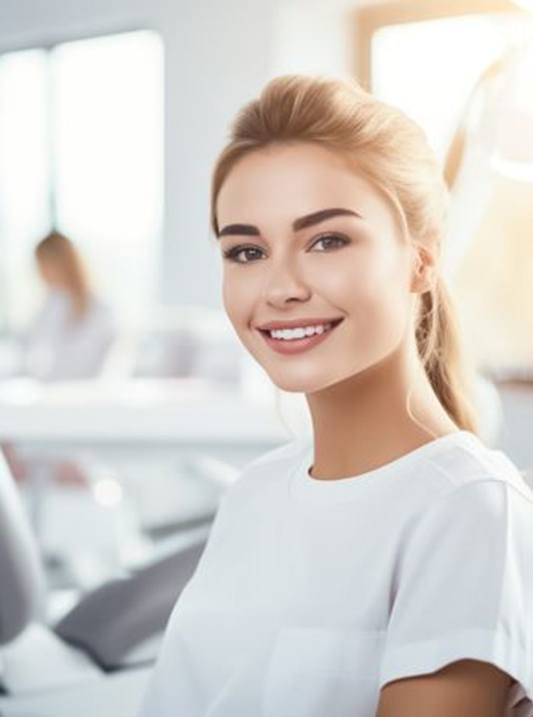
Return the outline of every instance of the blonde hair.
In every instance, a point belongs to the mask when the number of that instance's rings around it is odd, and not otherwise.
[[[335,151],[346,159],[392,202],[411,240],[439,256],[448,203],[448,194],[441,169],[422,129],[399,110],[377,99],[353,80],[291,74],[274,78],[264,88],[259,96],[241,108],[231,126],[230,140],[218,157],[212,174],[210,204],[210,224],[216,236],[219,230],[216,212],[217,197],[224,181],[239,159],[252,152],[276,143],[313,142]],[[477,422],[472,400],[473,367],[462,352],[461,327],[443,276],[437,274],[431,289],[419,295],[414,323],[418,355],[436,395],[452,420],[462,429],[477,432]]]
[[[64,283],[65,288],[71,296],[73,307],[73,316],[80,318],[86,313],[89,305],[91,292],[87,273],[81,257],[72,241],[58,231],[52,231],[35,246],[35,255],[38,261],[53,262],[55,266],[59,267]]]

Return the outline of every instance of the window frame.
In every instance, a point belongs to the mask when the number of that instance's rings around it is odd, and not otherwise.
[[[354,52],[353,63],[354,75],[365,89],[372,91],[372,78],[371,55],[373,35],[382,27],[475,14],[515,13],[526,14],[525,10],[516,5],[510,0],[431,0],[394,0],[396,1],[362,6],[353,11],[353,42]]]

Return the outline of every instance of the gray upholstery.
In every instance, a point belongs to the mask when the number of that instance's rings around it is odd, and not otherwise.
[[[46,584],[37,547],[16,486],[2,451],[0,451],[0,645],[6,644],[14,639],[32,619],[42,618],[46,594]]]
[[[176,600],[194,572],[208,538],[202,535],[176,553],[144,567],[129,577],[112,580],[89,593],[53,628],[56,634],[66,642],[81,649],[103,669],[109,671],[132,665],[127,654],[145,641],[163,632]],[[17,489],[4,456],[0,449],[0,646],[13,640],[31,621],[45,622],[46,582],[37,546]]]
[[[176,553],[142,569],[130,577],[114,580],[96,589],[83,598],[55,627],[55,631],[63,640],[81,649],[95,660],[106,671],[119,669],[128,652],[150,637],[163,632],[175,602],[192,575],[203,552],[207,538],[204,536],[194,543]]]

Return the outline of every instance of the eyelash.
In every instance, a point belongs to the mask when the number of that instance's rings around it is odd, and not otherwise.
[[[242,252],[246,250],[257,250],[261,251],[258,247],[254,246],[238,245],[223,252],[223,258],[238,264],[244,264],[253,263],[253,261],[239,261],[236,257]],[[320,241],[331,238],[336,239],[342,242],[341,246],[349,244],[350,240],[346,237],[332,233],[328,233],[318,237],[312,245],[313,246]]]

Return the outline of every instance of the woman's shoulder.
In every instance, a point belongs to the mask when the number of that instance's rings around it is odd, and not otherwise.
[[[112,316],[114,312],[110,304],[103,298],[101,296],[94,293],[91,293],[89,297],[88,304],[89,310],[95,314],[106,316]]]
[[[111,305],[101,297],[95,294],[91,294],[89,300],[85,317],[85,325],[96,326],[101,330],[102,329],[113,331],[117,330],[117,321],[115,313]]]
[[[294,436],[285,442],[263,453],[247,462],[240,470],[236,479],[226,493],[226,497],[231,497],[235,499],[257,493],[263,487],[268,486],[272,487],[287,477],[290,471],[294,468],[309,445],[309,437],[304,436]]]
[[[479,483],[498,482],[519,494],[525,499],[533,504],[533,491],[526,479],[526,473],[501,449],[489,446],[475,434],[464,431],[455,445],[455,450],[437,452],[431,456],[431,462],[441,480],[439,494],[451,494],[458,490],[468,490],[468,486],[473,486]]]

